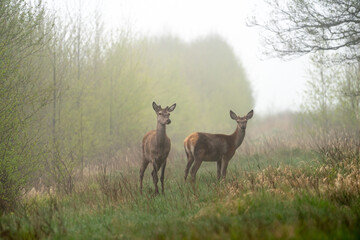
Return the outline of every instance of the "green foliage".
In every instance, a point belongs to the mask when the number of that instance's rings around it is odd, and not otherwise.
[[[118,154],[140,146],[142,136],[148,131],[156,127],[156,119],[151,106],[152,101],[165,105],[176,103],[178,107],[171,117],[174,122],[168,128],[168,133],[172,140],[174,149],[182,149],[182,141],[190,133],[197,130],[202,131],[224,131],[230,134],[234,127],[233,121],[228,116],[228,112],[231,107],[240,114],[245,114],[253,104],[250,87],[242,69],[228,44],[218,36],[210,36],[193,43],[186,43],[179,39],[170,37],[134,39],[128,31],[118,31],[110,40],[107,45],[95,61],[88,59],[82,62],[79,70],[79,65],[70,62],[63,62],[61,55],[69,54],[67,49],[63,48],[57,50],[57,55],[60,60],[56,69],[69,68],[68,74],[57,78],[62,84],[56,87],[61,98],[57,98],[58,113],[55,120],[57,124],[55,129],[58,155],[67,166],[73,164],[67,161],[69,155],[73,156],[74,161],[79,164],[82,158],[88,163],[105,158],[113,158]],[[80,50],[89,54],[81,57],[95,56],[94,52],[97,48],[81,42]],[[47,122],[53,121],[53,114],[47,114]],[[194,77],[191,69],[201,69]],[[68,40],[77,41],[77,34]],[[50,104],[47,112],[54,112]],[[54,136],[48,135],[47,143]],[[79,53],[75,51],[75,59]],[[200,55],[195,58],[192,54]],[[208,96],[212,97],[205,101]]]
[[[320,153],[324,161],[329,163],[340,164],[349,159],[358,159],[359,147],[359,135],[360,131],[359,126],[360,90],[359,63],[353,64],[330,66],[324,61],[329,55],[322,52],[312,57],[312,64],[310,74],[311,79],[309,80],[305,94],[306,101],[303,107],[304,111],[303,117],[304,121],[301,126],[307,130],[303,132],[303,136],[310,139],[310,143],[313,149]]]
[[[37,131],[32,124],[39,111],[46,103],[48,97],[46,89],[46,84],[42,85],[42,80],[36,69],[41,68],[41,64],[35,66],[34,62],[37,58],[36,54],[44,48],[49,35],[48,22],[44,16],[44,10],[41,4],[34,6],[29,5],[26,1],[18,0],[7,0],[0,3],[0,97],[0,205],[0,211],[9,210],[15,205],[20,196],[20,192],[25,185],[25,183],[39,163],[34,161],[39,153],[35,150],[38,136]]]
[[[239,114],[246,114],[253,105],[251,89],[241,65],[235,56],[232,49],[221,37],[214,35],[208,36],[189,43],[175,37],[165,36],[157,38],[136,38],[129,30],[105,31],[99,14],[95,13],[94,17],[85,15],[81,8],[76,14],[65,19],[55,14],[51,17],[45,18],[48,12],[39,1],[35,6],[21,0],[7,0],[0,3],[0,82],[0,137],[0,168],[1,174],[0,209],[9,211],[10,202],[17,203],[20,191],[25,192],[34,186],[52,188],[61,193],[71,194],[74,190],[76,180],[80,178],[97,162],[120,161],[120,157],[126,158],[130,151],[139,151],[142,137],[148,131],[156,127],[156,119],[151,106],[152,100],[164,106],[177,103],[177,107],[171,118],[173,123],[166,129],[172,140],[173,149],[182,149],[183,139],[193,131],[203,131],[231,133],[236,126],[228,115],[230,108]]]
[[[85,238],[205,239],[245,238],[299,238],[306,236],[313,238],[356,238],[360,234],[357,228],[359,224],[359,139],[355,130],[352,135],[347,132],[328,141],[330,135],[324,135],[325,142],[319,144],[327,161],[312,161],[318,157],[311,147],[305,149],[268,138],[262,143],[265,147],[249,144],[245,149],[246,154],[234,158],[226,181],[216,182],[215,165],[203,163],[196,186],[183,182],[183,156],[176,156],[176,149],[182,150],[182,141],[190,132],[199,131],[231,133],[236,126],[228,115],[230,109],[241,115],[246,114],[253,105],[251,90],[243,69],[230,46],[218,35],[210,35],[189,43],[175,37],[140,38],[125,30],[111,32],[111,36],[103,29],[100,16],[87,18],[81,11],[64,21],[56,15],[53,19],[45,19],[46,12],[40,3],[34,7],[22,0],[8,0],[0,2],[0,211],[0,238]],[[143,135],[157,124],[151,105],[152,100],[164,106],[177,103],[177,109],[171,114],[172,124],[166,128],[172,141],[172,155],[166,172],[165,195],[154,197],[150,178],[145,178],[144,195],[139,195],[137,162],[140,158],[140,143]],[[326,120],[332,124],[340,122],[356,130],[359,114],[359,90],[357,65],[321,76],[323,85],[311,84],[316,115],[326,113]],[[339,79],[330,97],[327,84],[334,75]],[[332,113],[343,116],[346,121],[333,120]],[[21,193],[26,193],[32,186],[31,193],[21,200]],[[325,71],[320,61],[320,71]]]
[[[316,55],[313,55],[311,59],[312,66],[310,68],[309,75],[311,79],[308,81],[307,88],[305,92],[305,99],[304,110],[313,120],[317,122],[318,127],[325,128],[329,128],[333,123],[355,127],[360,119],[359,117],[360,99],[360,86],[359,63],[343,65],[331,66],[327,64],[325,59],[329,57],[329,55],[321,52]]]
[[[171,134],[173,142],[182,149],[182,142],[188,134],[195,131],[220,132],[230,134],[235,128],[233,122],[229,116],[229,110],[231,109],[240,115],[244,115],[250,110],[253,105],[253,99],[249,82],[247,80],[243,69],[239,62],[236,58],[232,49],[222,38],[216,35],[210,35],[192,42],[187,43],[171,36],[147,40],[147,53],[145,53],[144,59],[148,77],[152,79],[149,86],[149,91],[150,99],[154,99],[157,103],[169,105],[176,102],[178,107],[171,117],[174,123],[168,127],[169,134]],[[149,112],[150,121],[152,109],[149,107],[143,111]],[[155,123],[155,118],[153,122],[150,126],[154,127]]]

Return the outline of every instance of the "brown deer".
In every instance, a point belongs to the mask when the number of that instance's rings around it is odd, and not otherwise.
[[[226,172],[228,164],[237,149],[242,143],[245,136],[247,121],[252,118],[254,112],[251,110],[246,116],[242,117],[237,116],[234,112],[230,110],[230,117],[237,122],[237,126],[235,132],[230,135],[204,133],[196,132],[189,135],[184,141],[184,146],[188,162],[185,171],[185,182],[191,167],[191,170],[192,181],[195,182],[196,174],[200,166],[203,161],[217,162],[217,176],[218,180],[226,177]],[[190,166],[194,163],[193,167]]]
[[[170,140],[166,134],[166,125],[171,123],[171,120],[169,119],[170,113],[176,108],[176,103],[169,107],[163,108],[154,102],[153,102],[152,106],[157,115],[157,126],[156,130],[149,131],[144,137],[142,143],[142,147],[143,155],[142,164],[140,170],[140,191],[142,194],[143,181],[144,173],[150,161],[153,165],[153,170],[152,172],[153,182],[155,186],[155,194],[158,194],[159,192],[157,184],[158,182],[158,171],[161,167],[161,177],[160,177],[162,188],[162,193],[164,193],[164,174],[166,166],[166,161],[171,148],[171,144]]]

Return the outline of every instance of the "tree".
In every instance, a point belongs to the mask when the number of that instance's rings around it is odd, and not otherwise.
[[[348,116],[346,124],[350,127],[351,125],[356,127],[358,129],[360,118],[360,64],[347,64],[342,67],[341,71],[341,75],[338,79],[336,83],[337,87],[337,92],[336,94],[338,102],[338,107],[341,112],[343,116]]]
[[[321,52],[312,55],[310,59],[311,61],[311,66],[308,71],[308,74],[310,78],[307,82],[306,86],[305,95],[305,99],[303,107],[304,111],[312,121],[311,122],[317,132],[324,130],[326,133],[330,124],[330,115],[334,112],[337,101],[336,96],[336,84],[333,79],[337,78],[339,74],[339,70],[334,67],[330,67],[325,63],[326,55],[322,50]]]
[[[360,1],[356,0],[324,0],[320,1],[310,0],[289,0],[285,2],[277,0],[265,0],[270,9],[268,19],[262,20],[260,19],[263,14],[259,15],[250,20],[250,26],[259,26],[265,30],[264,40],[266,48],[264,53],[271,56],[286,58],[301,56],[310,53],[322,51],[342,50],[337,52],[336,57],[332,56],[332,60],[354,62],[358,61],[360,57]]]
[[[39,112],[48,102],[49,96],[46,86],[42,81],[41,64],[37,62],[39,54],[47,44],[50,31],[52,25],[45,17],[44,9],[40,3],[34,6],[30,5],[24,0],[5,0],[0,2],[0,210],[10,209],[16,204],[22,189],[33,172],[36,166],[35,161],[39,152],[34,151],[38,135],[35,127],[29,127],[36,120],[35,117]]]
[[[233,131],[233,123],[228,116],[228,112],[231,108],[235,111],[247,113],[253,105],[253,100],[251,88],[240,62],[236,57],[233,50],[225,40],[217,35],[209,35],[200,38],[192,42],[187,43],[173,36],[165,36],[157,39],[153,39],[149,42],[147,54],[143,58],[146,62],[143,64],[148,67],[146,74],[154,85],[151,90],[150,94],[152,94],[157,102],[175,102],[183,109],[187,110],[178,115],[174,113],[172,119],[176,122],[181,122],[180,125],[175,124],[169,128],[168,132],[171,134],[174,147],[177,146],[176,142],[182,142],[188,132],[198,131],[221,132],[229,132]]]

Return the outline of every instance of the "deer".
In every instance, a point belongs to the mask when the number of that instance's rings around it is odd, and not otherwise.
[[[196,174],[203,161],[210,162],[217,162],[217,178],[218,180],[226,178],[227,165],[234,155],[236,150],[242,143],[244,139],[247,121],[253,117],[254,111],[252,110],[246,115],[242,117],[239,116],[230,109],[230,117],[238,123],[233,134],[229,135],[221,134],[214,134],[198,132],[194,132],[184,139],[184,145],[185,151],[188,161],[185,170],[185,182],[191,167],[191,174],[192,182],[195,183],[196,178]]]
[[[162,108],[153,101],[152,105],[155,112],[157,116],[157,126],[156,130],[148,131],[143,138],[142,143],[142,151],[143,155],[142,162],[140,170],[140,192],[142,195],[144,173],[149,163],[152,163],[153,167],[152,176],[155,187],[155,195],[159,194],[158,185],[158,172],[161,167],[161,178],[160,176],[162,190],[162,194],[164,194],[164,176],[167,160],[168,155],[170,151],[171,146],[171,142],[169,138],[166,134],[166,126],[172,122],[169,118],[170,114],[176,107],[176,103],[170,106],[171,107]]]

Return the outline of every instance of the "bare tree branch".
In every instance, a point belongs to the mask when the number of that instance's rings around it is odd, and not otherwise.
[[[254,17],[248,21],[248,25],[254,27],[259,27],[264,30],[262,36],[265,44],[264,53],[269,56],[287,59],[302,56],[306,54],[321,51],[336,51],[337,54],[333,61],[357,62],[360,56],[360,1],[356,0],[325,0],[321,1],[309,0],[288,0],[285,5],[282,1],[265,0],[270,9],[269,18],[260,22],[259,17]]]

